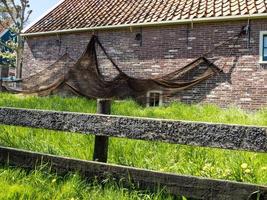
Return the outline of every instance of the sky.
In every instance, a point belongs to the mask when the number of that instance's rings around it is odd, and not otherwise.
[[[30,0],[30,7],[31,5],[30,9],[34,11],[33,12],[30,17],[29,22],[29,23],[33,22],[40,17],[48,10],[53,7],[53,6],[59,2],[59,0]]]

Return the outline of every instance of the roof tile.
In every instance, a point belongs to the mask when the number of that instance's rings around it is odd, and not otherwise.
[[[65,0],[53,10],[40,20],[24,32],[26,33],[45,32],[50,31],[83,28],[89,28],[103,26],[145,23],[154,22],[171,21],[185,19],[216,17],[232,16],[250,14],[260,14],[267,13],[267,0]]]

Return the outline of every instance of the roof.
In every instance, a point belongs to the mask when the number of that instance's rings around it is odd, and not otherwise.
[[[2,35],[6,30],[4,27],[0,26],[0,35]]]
[[[11,23],[10,20],[5,20],[1,22],[0,29],[0,34],[2,34],[3,32],[7,32],[6,31],[10,26]]]
[[[0,27],[0,38],[5,35],[8,31],[10,29],[5,29],[2,27]]]
[[[218,19],[223,18],[231,18],[249,16],[263,16],[267,17],[267,0],[64,0],[39,20],[24,31],[24,33],[39,33],[72,30],[93,29],[115,27],[131,26],[149,24],[171,23],[194,20]]]

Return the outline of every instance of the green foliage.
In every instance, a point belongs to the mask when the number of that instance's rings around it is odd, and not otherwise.
[[[16,54],[14,52],[8,51],[3,51],[5,52],[0,52],[0,58],[4,60],[6,62],[2,63],[6,66],[11,67],[15,67],[16,58]]]
[[[162,143],[131,140],[125,139],[111,138],[109,149],[109,163],[113,163],[174,173],[207,177],[263,184],[267,184],[267,155],[262,153],[257,153],[206,148]],[[84,195],[91,194],[94,199],[166,199],[161,193],[152,195],[151,194],[129,191],[112,183],[103,189],[98,185],[89,185],[84,183],[80,178],[73,185],[73,175],[62,178],[47,174],[47,180],[41,178],[42,182],[47,183],[44,187],[41,183],[34,185],[36,181],[32,179],[32,175],[22,174],[26,172],[14,170],[14,173],[19,173],[15,177],[14,183],[11,184],[7,181],[13,181],[5,175],[1,176],[2,173],[13,173],[12,169],[4,169],[0,173],[0,185],[7,185],[8,194],[15,195],[14,191],[18,191],[18,195],[29,195],[29,200],[33,197],[37,199],[43,196],[50,200],[50,197],[71,199],[73,194],[73,198],[86,199],[85,196],[76,196],[75,191],[79,191],[84,190]],[[246,112],[238,108],[221,109],[213,105],[186,105],[179,103],[174,103],[169,106],[156,108],[144,108],[129,100],[124,102],[114,102],[112,105],[112,114],[137,116],[146,117],[154,117],[186,120],[231,123],[240,124],[267,125],[267,110],[263,109],[257,112]],[[66,156],[88,160],[92,160],[94,136],[78,134],[27,128],[8,126],[0,126],[0,145],[20,148],[53,154]],[[87,100],[83,98],[64,98],[55,96],[42,98],[33,96],[26,96],[7,94],[2,93],[0,96],[0,106],[43,109],[78,112],[95,113],[96,109],[96,102],[92,100]],[[58,196],[60,191],[66,193],[67,196]],[[55,186],[50,182],[56,178]],[[1,181],[6,178],[7,183]],[[46,197],[44,191],[48,191]],[[27,180],[28,177],[28,182],[21,180]]]
[[[12,33],[14,32],[9,32],[11,35],[8,40],[7,38],[4,40],[0,40],[0,58],[2,63],[0,64],[10,67],[15,67],[16,57],[16,50],[18,46],[16,39],[16,34]],[[8,27],[7,27],[7,28],[11,29]]]

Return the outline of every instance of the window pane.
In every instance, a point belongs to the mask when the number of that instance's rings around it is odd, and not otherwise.
[[[267,57],[267,48],[264,48],[263,55],[265,57]]]
[[[158,93],[154,93],[155,96],[154,101],[154,106],[159,106],[160,94]]]
[[[264,35],[263,38],[263,42],[264,44],[263,43],[264,47],[267,47],[267,35]]]
[[[159,106],[160,104],[161,99],[160,101],[161,97],[162,98],[160,93],[155,92],[151,92],[150,91],[149,96],[148,102],[150,107]]]
[[[149,106],[152,107],[154,106],[154,97],[155,99],[154,93],[150,93],[149,100]]]

